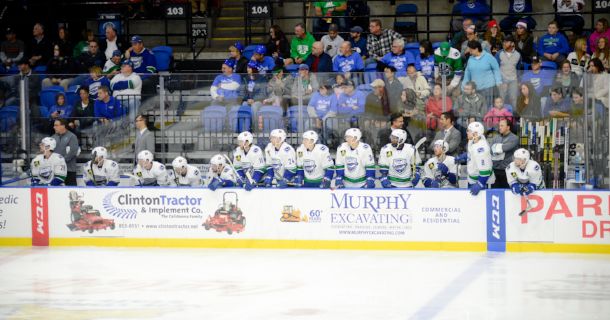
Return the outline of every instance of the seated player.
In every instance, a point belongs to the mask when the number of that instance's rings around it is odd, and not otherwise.
[[[455,188],[457,185],[457,168],[454,157],[445,154],[449,147],[448,143],[442,140],[436,140],[433,145],[434,156],[428,160],[424,166],[424,174],[423,183],[426,188]]]
[[[271,187],[274,178],[276,180],[278,188],[286,188],[296,174],[296,157],[294,148],[285,142],[286,134],[283,129],[273,129],[270,134],[270,142],[265,149],[265,154],[267,169],[266,176],[264,180],[266,187]]]
[[[514,159],[506,169],[507,182],[510,186],[513,193],[524,196],[532,194],[536,190],[544,189],[545,186],[540,165],[535,161],[530,159],[530,154],[528,150],[521,148],[514,151],[513,159]]]
[[[234,150],[233,163],[241,181],[243,181],[244,188],[248,191],[252,190],[263,178],[266,169],[264,155],[260,147],[253,144],[253,135],[247,131],[239,133],[237,140],[238,140],[238,147]]]
[[[172,161],[172,169],[169,173],[170,178],[176,186],[186,186],[197,187],[202,185],[201,176],[200,170],[194,166],[188,164],[187,160],[183,157],[179,156]]]
[[[53,153],[57,143],[55,139],[51,137],[44,137],[40,144],[40,152],[43,153],[38,155],[32,160],[31,169],[32,178],[31,182],[32,186],[59,186],[63,185],[67,175],[67,166],[64,157],[57,153]]]
[[[208,188],[213,191],[219,188],[226,187],[231,187],[239,185],[239,178],[235,169],[230,166],[226,161],[224,156],[217,154],[212,157],[210,161],[210,169],[208,173]]]
[[[114,160],[107,159],[108,155],[107,149],[101,146],[93,149],[91,155],[92,159],[85,164],[83,168],[83,180],[87,186],[117,186],[120,181],[119,166]]]
[[[318,140],[318,134],[314,131],[310,130],[303,133],[303,141],[302,145],[298,147],[296,152],[297,156],[297,173],[293,183],[298,187],[303,186],[311,188],[329,188],[334,174],[333,166],[334,164],[330,155],[328,147],[322,144],[315,144]]]
[[[140,186],[167,186],[171,184],[169,177],[164,165],[157,161],[153,161],[153,154],[147,150],[142,150],[137,156],[138,163],[134,169],[133,173],[137,179]]]
[[[367,144],[360,141],[362,134],[359,128],[351,128],[346,130],[345,135],[345,142],[337,149],[336,162],[336,167],[335,188],[342,188],[347,187],[354,188],[375,188],[375,163],[371,147]]]
[[[406,143],[407,135],[406,131],[401,129],[393,129],[390,135],[390,142],[381,149],[379,157],[379,164],[381,176],[380,182],[383,188],[402,187],[406,187],[411,188],[418,184],[420,178],[420,174],[416,169],[416,165],[421,163],[419,154],[411,144]]]

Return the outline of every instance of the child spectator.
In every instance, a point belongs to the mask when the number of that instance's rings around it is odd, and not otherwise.
[[[542,58],[543,60],[552,61],[556,63],[559,66],[566,57],[570,51],[570,48],[566,37],[558,32],[559,31],[557,22],[551,21],[548,25],[547,29],[548,33],[540,37],[538,41],[538,53]]]
[[[513,116],[512,112],[508,109],[508,105],[504,104],[504,101],[502,97],[495,97],[493,107],[488,111],[483,120],[485,125],[487,128],[496,127],[501,119],[506,118],[512,120],[512,116]]]

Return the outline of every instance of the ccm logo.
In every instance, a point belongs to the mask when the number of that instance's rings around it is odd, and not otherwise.
[[[497,239],[499,240],[501,239],[500,230],[500,198],[496,195],[492,195],[491,201],[492,209],[491,215],[492,229],[492,236]]]
[[[44,196],[42,193],[38,192],[35,194],[35,198],[36,226],[36,231],[41,234],[43,235],[45,234],[44,225],[44,207],[43,209],[44,201]]]

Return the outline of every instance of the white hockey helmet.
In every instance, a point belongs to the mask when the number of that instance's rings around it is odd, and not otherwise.
[[[45,149],[49,150],[53,150],[56,148],[56,144],[57,144],[55,139],[51,137],[46,137],[42,139],[41,144],[42,145],[43,145]]]
[[[391,134],[390,138],[395,137],[397,138],[398,142],[397,144],[400,145],[405,143],[407,139],[407,133],[405,130],[401,129],[393,129],[391,133]]]
[[[313,140],[313,144],[315,144],[318,140],[318,135],[315,131],[311,130],[310,130],[303,133],[303,139],[308,139]]]
[[[519,164],[515,163],[517,165],[522,169],[525,167],[530,159],[530,152],[527,150],[523,148],[519,148],[514,152],[513,156],[514,160],[521,160]]]
[[[99,156],[100,157],[103,159],[107,159],[108,155],[107,149],[105,147],[99,146],[93,149],[91,153],[92,159],[96,160]]]
[[[253,142],[253,134],[248,131],[244,131],[240,133],[237,138],[238,140],[238,142],[243,142],[247,141],[250,144],[254,143]]]
[[[284,142],[286,138],[286,132],[282,129],[275,129],[271,131],[270,136],[271,138],[275,137],[279,138],[281,142]]]
[[[142,150],[137,156],[138,161],[142,160],[143,161],[148,162],[152,162],[154,158],[152,153],[151,152],[147,150]]]
[[[357,140],[355,141],[360,141],[362,134],[360,130],[361,129],[355,128],[349,128],[351,129],[347,129],[345,133],[345,137],[350,136],[355,138]]]
[[[477,133],[479,137],[484,137],[484,126],[479,122],[473,122],[468,125],[468,129],[466,129],[472,133]]]
[[[224,157],[218,153],[211,158],[210,163],[212,165],[226,165],[226,161]]]
[[[181,156],[177,156],[172,162],[172,167],[173,169],[184,168],[188,165],[188,161],[183,157]]]
[[[440,146],[442,148],[443,152],[447,152],[449,147],[448,143],[445,141],[439,139],[439,140],[434,141],[433,146],[434,147]]]

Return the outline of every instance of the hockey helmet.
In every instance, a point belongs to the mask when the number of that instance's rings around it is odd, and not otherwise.
[[[407,139],[407,134],[405,130],[401,129],[393,129],[391,133],[390,139],[392,140],[392,137],[395,137],[397,140],[397,144],[400,145],[405,143]]]
[[[514,152],[513,156],[514,160],[520,160],[519,163],[515,162],[516,165],[522,169],[525,167],[530,159],[530,155],[529,151],[523,148],[519,148]]]
[[[360,141],[362,134],[360,130],[361,129],[355,128],[349,128],[351,129],[347,129],[345,133],[345,137],[351,136],[349,137],[354,137],[356,141]]]
[[[154,156],[153,158],[153,154],[150,151],[146,150],[142,150],[137,156],[138,161],[153,162]]]
[[[271,131],[270,136],[271,138],[275,137],[279,138],[281,142],[284,142],[286,138],[286,132],[282,129],[275,129]]]
[[[226,161],[225,159],[222,155],[218,154],[216,154],[211,158],[210,163],[212,165],[223,165],[223,167],[226,163]]]
[[[97,159],[95,158],[101,157],[102,159],[106,159],[108,155],[107,149],[105,147],[99,146],[97,147],[92,150],[91,156],[92,154],[92,159]]]
[[[303,139],[306,139],[313,140],[313,144],[315,144],[318,140],[318,135],[315,131],[311,130],[310,130],[303,133]]]
[[[442,148],[443,152],[447,152],[449,147],[448,143],[446,141],[442,140],[439,139],[439,140],[434,141],[433,145],[433,149],[434,148],[438,146]]]
[[[253,134],[248,131],[244,131],[240,133],[237,138],[238,139],[238,143],[245,142],[247,141],[250,144],[254,143],[253,142]]]
[[[56,148],[56,144],[57,144],[55,139],[51,137],[46,137],[42,139],[41,144],[42,145],[43,145],[45,150],[53,150]]]
[[[466,129],[472,133],[477,133],[479,137],[484,137],[484,126],[479,122],[473,122],[468,125],[468,129]]]
[[[174,170],[180,168],[185,168],[188,164],[188,162],[184,157],[180,156],[178,157],[176,157],[172,162],[172,166]]]

